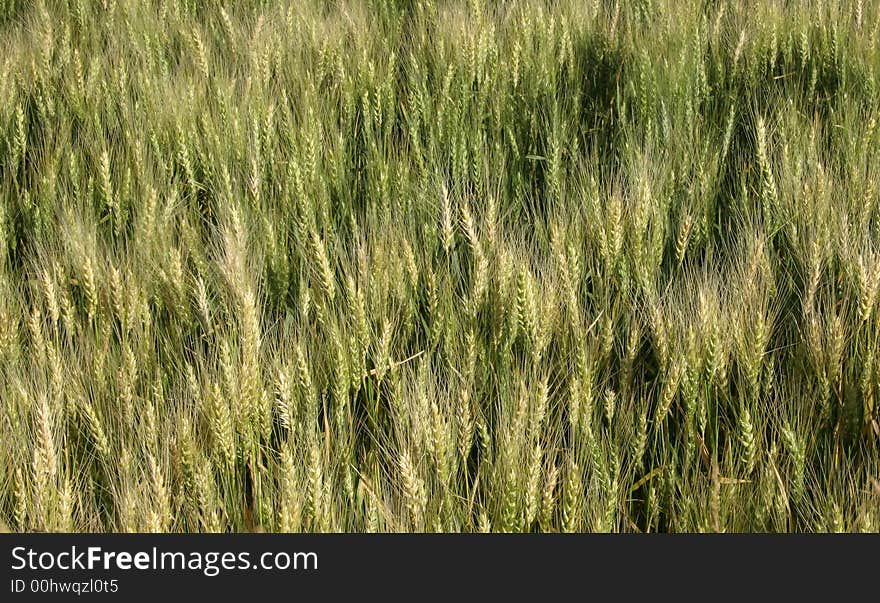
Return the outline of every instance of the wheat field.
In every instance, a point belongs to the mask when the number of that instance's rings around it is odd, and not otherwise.
[[[880,1],[485,0],[0,0],[0,527],[10,531],[798,532],[880,530],[880,106]]]

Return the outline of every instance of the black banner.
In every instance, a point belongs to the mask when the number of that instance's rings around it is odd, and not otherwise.
[[[590,535],[236,535],[99,535],[1,534],[2,566],[1,601],[36,600],[134,600],[191,595],[233,598],[273,593],[285,600],[316,597],[326,601],[348,596],[387,597],[415,600],[448,596],[470,601],[476,596],[496,598],[501,596],[550,598],[575,596],[578,600],[667,596],[703,599],[721,595],[763,598],[772,593],[788,597],[830,595],[837,600],[846,593],[864,593],[877,598],[877,554],[880,536],[658,535],[654,536]]]

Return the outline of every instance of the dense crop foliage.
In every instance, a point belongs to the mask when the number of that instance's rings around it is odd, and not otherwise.
[[[12,530],[361,531],[807,531],[880,529],[880,89],[880,7],[876,2],[484,0],[201,1],[197,0],[0,0],[0,525]]]

